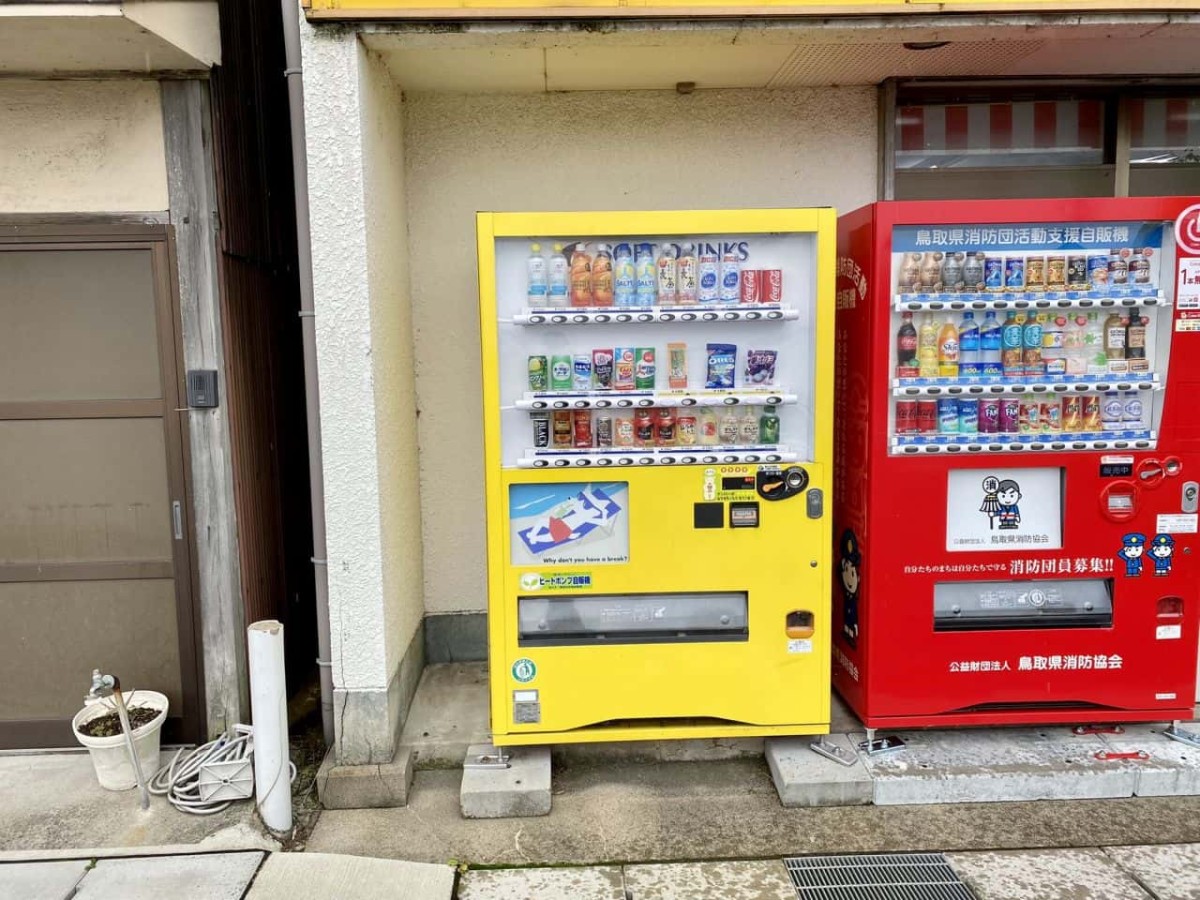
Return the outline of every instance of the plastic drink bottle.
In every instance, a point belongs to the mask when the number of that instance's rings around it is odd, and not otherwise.
[[[1065,331],[1067,321],[1065,316],[1049,316],[1046,321],[1042,336],[1042,357],[1047,375],[1062,375],[1066,373]]]
[[[623,242],[616,245],[614,253],[614,285],[615,305],[619,307],[627,307],[635,305],[636,278],[633,252],[630,244]]]
[[[1019,378],[1024,374],[1023,354],[1023,327],[1014,310],[1009,310],[1002,329],[1002,373],[1007,378]]]
[[[553,247],[553,252],[549,259],[548,270],[548,302],[550,306],[563,307],[569,305],[569,268],[567,260],[563,253],[563,245],[556,243]]]
[[[767,405],[759,421],[759,440],[765,444],[778,444],[780,439],[780,421],[775,406]]]
[[[541,307],[546,305],[548,297],[548,275],[547,262],[541,251],[541,244],[533,243],[530,247],[531,252],[527,262],[527,299],[530,307]]]
[[[658,301],[661,306],[673,305],[677,302],[678,290],[677,267],[677,255],[678,249],[675,245],[667,243],[663,245],[659,252],[656,262],[657,274]]]
[[[652,243],[638,243],[636,250],[635,261],[636,283],[636,306],[654,306],[657,301],[657,269]]]
[[[740,299],[741,290],[740,283],[740,262],[737,253],[730,251],[722,254],[720,261],[720,277],[719,298],[722,303],[737,303]]]
[[[1087,324],[1084,337],[1085,343],[1085,355],[1087,362],[1087,374],[1092,375],[1108,373],[1107,356],[1105,349],[1105,332],[1104,323],[1095,311],[1087,313]]]
[[[697,302],[698,278],[698,263],[694,245],[686,242],[681,248],[677,262],[677,297],[680,305],[693,305]]]
[[[947,320],[943,325],[938,335],[938,376],[954,378],[959,376],[959,332],[952,320]]]
[[[982,369],[980,359],[980,347],[981,337],[980,330],[971,311],[965,311],[958,330],[959,354],[959,377],[974,378],[982,374]]]
[[[1114,310],[1106,320],[1104,326],[1105,337],[1104,342],[1105,355],[1108,360],[1122,360],[1126,358],[1126,344],[1128,325],[1128,320],[1124,318],[1120,312]]]
[[[604,243],[597,245],[597,252],[592,262],[591,272],[592,294],[593,305],[603,307],[612,307],[614,299],[614,284],[613,261],[611,251],[608,245]]]
[[[994,377],[1003,375],[1001,351],[1002,341],[1002,329],[994,310],[988,310],[979,330],[980,338],[980,367],[983,375]]]
[[[1069,318],[1063,331],[1063,347],[1065,359],[1065,370],[1067,375],[1076,376],[1082,376],[1087,374],[1087,349],[1085,341],[1087,320],[1085,315],[1079,314]]]
[[[581,242],[575,245],[570,258],[569,270],[570,286],[570,306],[575,307],[586,307],[592,305],[591,268],[591,259],[586,249],[586,244]]]
[[[938,373],[938,324],[932,315],[928,315],[922,323],[918,338],[918,356],[919,376],[925,378],[936,377]]]
[[[912,378],[920,375],[918,355],[918,336],[912,320],[914,315],[910,312],[902,312],[902,323],[897,334],[897,361],[896,376],[900,378]]]
[[[1026,376],[1039,377],[1046,373],[1042,355],[1043,345],[1043,328],[1041,320],[1035,315],[1031,314],[1027,316],[1023,331],[1024,358],[1023,356],[1024,373]]]

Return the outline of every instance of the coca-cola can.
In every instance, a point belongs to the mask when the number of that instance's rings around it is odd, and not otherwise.
[[[760,290],[760,302],[772,304],[782,304],[783,288],[782,269],[768,269],[760,270],[762,283]]]
[[[741,271],[740,303],[759,303],[762,286],[762,274],[761,270],[746,269]]]
[[[895,404],[895,434],[913,434],[918,433],[917,413],[917,400],[897,400]]]
[[[938,417],[937,400],[918,400],[916,406],[916,424],[917,432],[923,434],[931,434],[937,432]]]

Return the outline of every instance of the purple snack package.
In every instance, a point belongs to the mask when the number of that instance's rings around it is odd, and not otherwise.
[[[746,360],[745,377],[744,382],[747,387],[758,386],[772,386],[774,382],[777,354],[777,350],[748,350]]]

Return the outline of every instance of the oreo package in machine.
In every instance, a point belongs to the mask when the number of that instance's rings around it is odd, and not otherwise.
[[[710,389],[732,389],[735,385],[735,379],[737,352],[737,345],[722,343],[708,343],[707,348],[707,374],[706,387]]]

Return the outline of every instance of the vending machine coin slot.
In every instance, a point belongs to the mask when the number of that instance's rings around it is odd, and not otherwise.
[[[762,498],[771,501],[776,501],[797,495],[806,488],[810,480],[807,471],[799,466],[790,466],[783,470],[772,466],[759,467],[756,477],[757,492]]]

